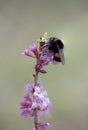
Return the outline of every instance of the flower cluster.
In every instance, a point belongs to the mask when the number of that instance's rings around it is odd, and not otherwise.
[[[43,83],[41,82],[40,81],[37,85],[36,87],[34,84],[27,84],[25,85],[26,91],[26,95],[24,97],[24,101],[22,101],[20,105],[21,107],[20,106],[21,111],[21,115],[24,117],[31,116],[29,117],[34,117],[34,111],[37,107],[38,111],[42,111],[46,113],[47,114],[48,114],[50,105],[51,103],[50,104],[50,99],[48,98],[47,93],[43,88]]]
[[[46,73],[46,70],[42,69],[43,67],[44,66],[52,64],[52,60],[53,62],[52,57],[52,53],[49,53],[48,50],[46,54],[46,52],[47,48],[42,49],[42,52],[40,52],[38,47],[34,44],[35,45],[31,45],[30,44],[29,49],[25,49],[23,53],[23,55],[34,58],[37,58],[38,60],[38,61],[35,66],[35,71],[38,72],[42,73]],[[46,50],[45,51],[45,49],[46,49]]]
[[[33,118],[35,126],[33,130],[46,130],[48,128],[49,124],[50,123],[41,123],[41,112],[43,112],[47,115],[49,113],[49,109],[51,105],[50,100],[48,96],[46,91],[45,91],[43,87],[43,83],[42,82],[38,82],[38,74],[40,73],[44,74],[47,73],[45,69],[42,68],[45,66],[50,65],[54,63],[55,62],[62,63],[63,65],[64,61],[63,44],[58,38],[54,38],[54,37],[49,39],[49,41],[47,41],[47,34],[46,32],[42,38],[41,36],[38,40],[39,46],[38,48],[36,44],[34,44],[29,46],[29,48],[24,50],[23,55],[36,59],[36,63],[34,67],[35,73],[33,75],[34,79],[34,83],[30,84],[26,84],[25,86],[26,90],[26,95],[25,93],[24,99],[20,104],[21,114],[24,118],[28,117],[28,116]]]
[[[34,79],[34,83],[30,84],[26,84],[25,86],[26,90],[26,96],[25,94],[24,99],[20,104],[21,114],[24,118],[28,117],[32,117],[34,120],[34,122],[35,126],[33,130],[46,130],[48,128],[49,124],[50,123],[41,123],[41,112],[43,112],[47,115],[49,112],[50,104],[51,106],[50,100],[48,96],[46,91],[45,91],[43,87],[43,83],[42,82],[38,82],[37,80],[38,78],[38,74],[41,73],[45,74],[46,72],[47,71],[43,69],[43,65],[44,66],[48,65],[52,63],[52,54],[49,53],[47,47],[41,48],[41,44],[39,47],[39,48],[34,44],[35,45],[30,45],[29,48],[24,50],[23,55],[33,58],[37,59],[36,60],[36,63],[34,68],[35,70],[35,74],[33,74]],[[39,43],[45,44],[46,38],[43,37]]]
[[[39,55],[38,47],[34,44],[35,45],[30,45],[30,46],[27,50],[26,48],[22,54],[26,56],[32,57],[33,58],[37,58]]]

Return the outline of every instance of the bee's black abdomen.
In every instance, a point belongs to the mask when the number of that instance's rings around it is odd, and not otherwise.
[[[62,60],[61,53],[64,48],[64,44],[63,43],[60,39],[53,37],[51,37],[47,43],[48,48],[49,52],[53,52],[53,60],[57,62],[62,62]]]
[[[56,53],[58,53],[60,49],[63,49],[64,47],[64,45],[60,39],[56,39],[55,37],[52,37],[50,38],[48,44],[49,42],[49,46],[48,49]]]
[[[58,40],[57,43],[59,47],[59,49],[64,49],[64,45],[61,40]]]
[[[58,49],[56,43],[52,42],[51,44],[50,42],[50,45],[48,49],[54,52],[58,52]]]

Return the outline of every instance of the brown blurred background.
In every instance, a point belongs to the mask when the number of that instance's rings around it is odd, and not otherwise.
[[[65,45],[65,58],[66,62],[64,66],[61,65],[49,66],[45,69],[49,72],[45,75],[40,75],[38,79],[44,81],[44,86],[47,91],[52,103],[51,112],[50,117],[43,117],[43,121],[47,121],[51,123],[49,130],[88,130],[88,56],[88,1],[86,0],[0,0],[0,130],[32,130],[33,124],[32,120],[28,119],[24,119],[20,116],[19,103],[23,100],[23,96],[25,93],[24,84],[33,82],[32,74],[34,70],[33,69],[34,63],[35,65],[35,60],[22,56],[21,54],[25,48],[28,48],[30,43],[35,43],[37,38],[39,38],[44,32],[48,32],[49,36],[55,36],[61,38]]]

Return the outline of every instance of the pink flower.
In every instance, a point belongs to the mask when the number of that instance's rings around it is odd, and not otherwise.
[[[51,124],[47,123],[42,124],[40,123],[38,127],[38,130],[46,130],[49,126]],[[36,130],[34,127],[33,130]]]
[[[24,97],[24,101],[23,101],[20,103],[21,115],[26,118],[28,115],[33,116],[33,110],[31,109],[32,103],[32,101],[29,95],[25,95]]]
[[[26,56],[28,56],[34,58],[36,57],[31,53],[31,51],[27,49],[26,48],[22,54]]]
[[[27,84],[25,85],[26,91],[28,94],[33,93],[34,85],[35,84]]]
[[[48,110],[49,111],[50,104],[51,104],[49,99],[47,95],[47,93],[44,89],[43,91],[43,87],[42,90],[39,86],[35,86],[34,91],[34,95],[33,93],[34,98],[32,106],[33,108],[37,108],[38,106],[39,110],[40,110],[45,112],[46,114]]]
[[[38,72],[41,70],[42,66],[40,63],[37,63],[35,66],[35,71]]]
[[[35,45],[30,45],[30,49],[34,54],[37,58],[39,54],[39,52],[38,47],[34,44]]]
[[[43,88],[43,83],[42,82],[38,82],[36,86],[35,87],[33,82],[33,84],[27,84],[25,85],[26,91],[26,95],[24,97],[24,101],[21,102],[20,107],[21,111],[21,115],[24,117],[27,117],[29,114],[30,117],[34,116],[34,112],[35,108],[37,108],[41,111],[46,112],[44,113],[49,114],[47,113],[49,110],[50,104],[51,104],[49,99],[47,95],[47,93]],[[31,98],[32,95],[33,98]]]
[[[43,66],[52,64],[51,63],[51,57],[50,57],[46,55],[42,56],[41,54],[40,59],[40,64]]]
[[[38,72],[43,73],[43,74],[47,73],[47,71],[41,68],[43,67],[41,63],[37,63],[35,66],[35,71]]]
[[[42,90],[43,88],[43,82],[38,82],[37,84]]]
[[[34,88],[34,86],[35,88],[34,83],[30,84],[25,84],[26,92],[26,93],[30,95],[32,93],[33,95]],[[43,82],[38,82],[37,85],[41,91],[43,88]]]
[[[41,124],[40,122],[39,126],[39,130],[46,130],[49,126],[51,124],[47,123]]]
[[[48,73],[47,72],[47,71],[43,69],[42,69],[38,71],[41,73],[44,74]]]
[[[34,58],[38,57],[39,53],[38,47],[34,44],[35,45],[31,45],[30,44],[29,49],[25,49],[23,53],[22,54],[26,56],[28,56]]]

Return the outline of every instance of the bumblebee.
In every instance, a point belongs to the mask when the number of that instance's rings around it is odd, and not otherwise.
[[[63,42],[59,39],[55,37],[51,37],[50,39],[49,37],[49,41],[45,44],[47,44],[48,48],[49,51],[54,53],[53,60],[57,62],[61,62],[63,65],[65,61],[64,60],[64,51],[63,53],[64,46]]]

